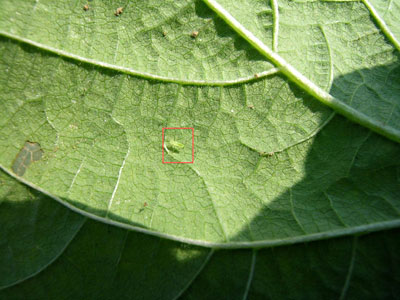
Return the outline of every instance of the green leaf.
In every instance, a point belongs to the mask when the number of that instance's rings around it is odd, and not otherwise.
[[[195,244],[223,247],[246,247],[285,244],[397,226],[400,222],[397,174],[399,146],[339,117],[332,118],[332,112],[313,98],[313,92],[290,81],[282,74],[273,73],[239,84],[205,82],[200,85],[187,85],[182,80],[174,83],[155,77],[151,80],[123,73],[120,68],[102,65],[86,59],[54,50],[60,44],[43,47],[44,40],[33,41],[35,34],[45,38],[41,33],[26,34],[33,39],[17,38],[14,25],[7,21],[9,33],[1,39],[0,50],[1,113],[0,162],[2,168],[10,173],[26,142],[39,143],[44,156],[29,165],[20,180],[49,195],[81,214],[115,225]],[[287,25],[288,20],[298,20],[300,8],[311,16],[304,21],[304,33],[314,33],[315,40],[301,42],[300,53],[322,53],[317,60],[307,55],[302,64],[297,55],[297,66],[319,86],[342,94],[377,116],[398,122],[397,109],[376,108],[378,95],[391,106],[399,94],[398,63],[395,49],[384,37],[369,17],[369,11],[358,3],[323,2],[315,4],[307,2],[291,3],[282,1],[279,7],[281,32],[288,37],[278,44],[283,56],[277,52],[270,59],[286,56],[296,61],[289,37],[300,33]],[[341,54],[351,57],[355,50],[336,38],[337,51],[330,47],[329,41],[348,18],[354,21],[354,26],[373,30],[354,43],[365,43],[370,36],[378,38],[372,48],[364,46],[359,49],[369,53],[356,70],[356,63],[331,58]],[[194,128],[194,150],[186,138],[182,151],[166,153],[166,162],[185,162],[185,164],[162,164],[162,131],[172,127]],[[203,34],[210,39],[222,39],[218,29],[222,22],[200,2],[195,2],[189,10],[201,19],[206,13],[217,21],[210,23],[211,31]],[[328,11],[329,17],[314,20],[317,11]],[[349,41],[359,33],[358,29],[342,35]],[[226,38],[233,43],[242,32],[232,32]],[[22,8],[4,1],[5,11]],[[109,15],[114,21],[129,17],[126,7],[120,19]],[[54,7],[50,22],[60,11]],[[359,86],[357,80],[360,76],[367,84]],[[103,11],[111,9],[108,4],[100,4]],[[337,9],[341,12],[338,18],[331,13]],[[87,12],[79,8],[79,19]],[[42,2],[37,5],[64,5]],[[273,33],[271,43],[276,46],[276,39]],[[252,57],[250,45],[245,50]],[[314,31],[316,21],[321,29]],[[278,64],[284,74],[293,78]],[[194,151],[194,163],[189,159]],[[108,39],[95,39],[105,43]],[[258,44],[250,43],[256,50]],[[361,158],[364,166],[358,165]]]
[[[0,253],[0,290],[23,281],[35,275],[44,269],[56,259],[65,249],[80,229],[85,219],[81,216],[63,207],[35,190],[29,189],[3,172],[0,172]]]
[[[244,299],[275,299],[288,298],[305,299],[338,298],[355,299],[359,298],[368,299],[396,298],[399,293],[400,257],[399,229],[365,235],[256,250],[215,250],[187,245],[117,228],[113,226],[87,219],[80,230],[55,261],[48,255],[49,262],[41,272],[17,284],[7,287],[0,287],[0,299],[124,299],[128,298],[143,299]],[[22,207],[27,209],[39,202],[45,209],[38,211],[33,226],[40,224],[42,218],[51,219],[55,222],[60,219],[58,215],[48,216],[48,209],[75,216],[76,219],[85,220],[43,195],[31,201],[16,205],[9,193],[3,198],[11,203],[7,211],[18,213]],[[19,195],[21,199],[37,192],[27,188],[2,173],[1,178],[5,178],[8,184],[21,191]],[[53,227],[47,231],[47,235],[27,235],[33,240],[40,238],[50,242],[54,233],[67,236],[69,231],[67,226],[61,231]],[[4,258],[3,249],[16,250],[16,244],[0,245],[0,261]],[[13,232],[16,238],[27,239],[26,231],[22,228]],[[0,281],[9,276],[10,272],[0,272]],[[0,189],[1,194],[9,188],[1,184]],[[14,263],[17,259],[13,257],[9,260]]]
[[[400,131],[398,97],[394,96],[399,94],[399,77],[400,71],[399,58],[400,45],[384,22],[374,12],[373,6],[366,0],[362,2],[350,1],[305,1],[275,0],[261,5],[253,0],[241,0],[233,4],[228,0],[204,0],[225,22],[275,65],[287,77],[314,97],[350,119],[359,123],[396,141],[400,141]],[[330,82],[335,88],[334,80],[346,75],[347,85],[339,85],[339,91],[334,89],[328,94],[329,87],[322,78],[329,73]],[[390,92],[382,87],[387,85],[394,88]],[[398,21],[393,23],[395,30],[399,28]],[[375,72],[371,72],[370,68],[379,67]]]
[[[252,0],[231,1],[227,0],[182,1],[138,2],[126,4],[122,15],[115,17],[116,4],[97,1],[90,4],[90,10],[83,10],[83,4],[47,0],[38,2],[14,1],[7,0],[0,3],[0,34],[73,59],[152,79],[186,83],[211,85],[244,82],[260,76],[279,70],[308,93],[350,119],[396,141],[400,141],[400,112],[397,99],[391,92],[399,90],[399,66],[398,55],[400,44],[398,40],[399,20],[396,13],[400,10],[398,4],[386,1],[294,1],[286,0],[263,2]],[[330,91],[332,80],[359,70],[346,86]],[[380,65],[385,70],[377,74],[370,74],[369,69]],[[355,97],[369,101],[353,101]],[[387,91],[386,86],[393,87],[392,91]],[[207,9],[204,1],[215,13]],[[374,81],[382,75],[381,82]],[[198,33],[194,38],[193,31]]]
[[[399,1],[306,1],[205,0],[116,2],[94,0],[89,2],[0,0],[0,168],[11,176],[0,173],[0,299],[104,299],[117,298],[170,299],[325,298],[396,298],[399,293],[399,246],[400,206],[400,146],[392,141],[400,141]],[[335,116],[330,107],[347,117]]]
[[[261,160],[259,152],[276,152],[283,151],[315,135],[332,117],[332,112],[289,84],[280,75],[272,75],[266,80],[259,80],[245,86],[217,87],[183,86],[171,83],[157,83],[85,65],[81,65],[5,39],[1,45],[0,79],[3,89],[1,107],[5,117],[0,120],[1,131],[5,134],[0,137],[0,164],[10,171],[15,159],[27,141],[38,143],[43,151],[42,159],[29,165],[24,175],[25,180],[82,212],[131,228],[144,227],[172,236],[208,242],[215,241],[225,242],[246,224],[263,206],[244,184],[239,184],[240,192],[234,195],[222,194],[217,190],[229,188],[252,174]],[[162,131],[164,127],[194,127],[194,164],[162,164]],[[222,225],[219,216],[243,198],[243,193],[247,202],[259,203],[234,223]],[[183,161],[188,161],[185,152],[191,156],[192,144],[185,142]],[[227,226],[227,239],[222,226]],[[73,89],[64,81],[76,85]],[[254,104],[254,110],[248,107],[249,103]],[[174,154],[173,159],[181,158]],[[189,141],[192,134],[189,130]]]
[[[152,79],[191,83],[207,83],[221,84],[252,79],[256,73],[261,73],[274,68],[258,52],[245,42],[231,29],[201,2],[188,0],[180,1],[143,1],[120,3],[108,1],[94,1],[89,4],[89,10],[83,11],[84,2],[41,0],[39,2],[6,0],[0,2],[0,33],[18,40],[22,40],[61,55],[101,66]],[[117,17],[113,14],[120,5],[124,8],[121,16]],[[199,35],[195,39],[191,36],[193,31],[198,31]]]
[[[400,10],[400,4],[396,1],[372,0],[373,1],[363,0],[364,3],[373,15],[376,21],[394,45],[399,49],[400,47],[400,20],[399,16]]]

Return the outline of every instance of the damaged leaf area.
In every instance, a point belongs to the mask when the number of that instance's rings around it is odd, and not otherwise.
[[[15,174],[19,176],[23,176],[26,170],[30,165],[30,164],[38,161],[42,158],[43,154],[43,151],[38,143],[26,141],[23,147],[16,157],[12,166],[12,170]]]

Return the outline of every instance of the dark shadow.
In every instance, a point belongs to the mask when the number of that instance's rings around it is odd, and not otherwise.
[[[293,164],[287,152],[277,153],[271,156],[262,157],[257,165],[258,175],[245,181],[246,186],[253,192],[254,201],[263,201],[263,191],[268,191],[270,178],[263,183],[255,179],[262,174],[270,174],[269,169],[281,165],[283,171],[274,175],[274,181],[281,177],[284,183],[290,175],[287,170],[291,169],[292,176],[297,176],[297,169],[305,169],[303,178],[288,188],[284,188],[280,196],[274,199],[254,217],[250,225],[244,228],[233,240],[251,239],[276,241],[293,236],[308,236],[326,231],[334,232],[338,236],[351,233],[346,230],[354,227],[358,233],[374,230],[373,226],[369,227],[363,225],[399,220],[400,204],[399,199],[400,149],[399,145],[371,131],[340,116],[336,115],[313,140],[313,144],[309,149],[303,167]],[[362,69],[334,80],[331,93],[348,104],[366,113],[398,128],[400,117],[400,63],[368,69]],[[294,147],[288,150],[293,158],[302,147]],[[348,91],[343,92],[345,84],[349,85]]]

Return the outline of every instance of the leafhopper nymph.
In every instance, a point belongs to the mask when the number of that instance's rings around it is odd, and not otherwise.
[[[178,153],[184,148],[184,144],[181,143],[174,140],[170,140],[172,141],[166,141],[168,142],[164,143],[164,148],[169,154],[169,151],[176,153]]]
[[[259,155],[262,157],[270,157],[274,155],[274,152],[267,152],[269,153],[265,152],[259,152]]]

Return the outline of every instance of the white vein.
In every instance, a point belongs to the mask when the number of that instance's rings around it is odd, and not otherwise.
[[[246,300],[248,296],[248,295],[251,285],[253,279],[256,262],[256,260],[257,250],[253,250],[252,257],[249,274],[248,280],[247,282],[245,291],[243,296],[243,300]]]
[[[130,149],[128,149],[126,156],[125,156],[121,166],[119,170],[117,181],[116,183],[110,199],[108,204],[106,216],[105,215],[106,219],[109,213],[115,197],[115,195],[117,191],[122,173],[124,167],[127,159],[129,155],[130,151]]]
[[[357,237],[354,237],[352,247],[351,259],[350,260],[348,271],[344,285],[339,299],[341,300],[345,299],[347,291],[349,287],[351,278],[353,273],[355,261],[356,252],[357,242]]]
[[[293,216],[294,219],[299,226],[302,231],[306,234],[307,234],[304,228],[298,219],[296,214],[294,210],[293,196],[292,189],[293,188],[289,188],[289,196],[291,207],[291,212]]]
[[[69,187],[67,191],[67,193],[69,193],[71,189],[74,184],[76,179],[79,174],[84,163],[84,161],[83,159],[77,171],[74,176],[70,186]]]
[[[232,85],[249,82],[259,78],[266,77],[279,72],[279,68],[274,68],[258,73],[256,78],[253,74],[249,76],[231,80],[210,81],[204,80],[188,80],[171,77],[161,76],[146,72],[142,72],[126,67],[124,67],[88,58],[46,45],[23,37],[0,30],[0,35],[12,39],[34,46],[43,50],[49,51],[58,55],[105,68],[122,72],[131,75],[133,75],[153,80],[177,83],[184,85],[195,85],[218,86]]]
[[[115,53],[114,55],[113,62],[116,63],[119,49],[119,43],[120,45],[119,38],[119,34],[117,29],[117,39]]]
[[[394,34],[391,31],[383,19],[368,0],[361,0],[368,9],[372,15],[382,31],[387,37],[394,45],[397,49],[398,50],[400,51],[400,43],[396,38]]]
[[[277,0],[272,0],[271,3],[273,11],[274,16],[273,37],[273,51],[277,52],[278,50],[278,44],[279,26],[279,8]]]
[[[330,70],[328,86],[327,85],[327,90],[330,90],[333,82],[334,76],[334,69],[332,53],[327,35],[326,35],[324,30],[322,26],[319,26],[320,29],[323,36],[325,40],[328,51],[329,59]]]
[[[215,251],[214,249],[211,249],[209,253],[202,264],[194,275],[183,288],[173,299],[175,300],[180,298],[185,291],[190,287],[195,280],[200,274],[209,261],[213,255]]]
[[[273,51],[259,39],[250,31],[248,30],[215,0],[203,0],[206,4],[222,18],[227,24],[247,41],[256,49],[273,63],[284,74],[306,92],[328,106],[334,109],[351,120],[356,122],[397,142],[400,142],[400,130],[395,127],[384,125],[379,119],[375,119],[352,107],[339,99],[334,97],[314,83],[301,73],[293,66],[277,53]]]
[[[221,220],[221,216],[219,214],[216,206],[211,196],[211,192],[209,188],[209,186],[205,179],[197,169],[192,165],[190,165],[191,169],[196,173],[203,182],[208,193],[210,197],[210,201],[212,205],[214,213],[215,213],[217,221],[220,226],[222,233],[224,237],[225,241],[229,242],[228,236],[224,227]]]

